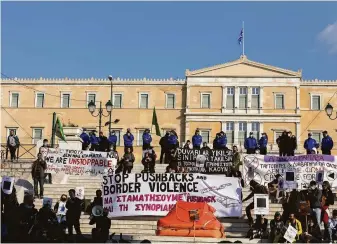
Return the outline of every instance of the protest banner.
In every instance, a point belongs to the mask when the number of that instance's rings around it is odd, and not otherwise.
[[[158,173],[137,173],[135,174],[119,174],[103,176],[103,183],[102,187],[103,197],[103,206],[109,210],[109,217],[130,216],[165,216],[177,201],[198,202],[206,202],[212,206],[217,210],[215,215],[219,217],[240,217],[242,213],[241,192],[241,187],[237,178],[229,178],[218,175],[189,174],[179,173],[172,174]]]
[[[253,179],[257,182],[263,185],[266,185],[273,180],[276,174],[280,174],[284,181],[284,189],[288,188],[293,189],[293,188],[304,189],[308,187],[310,181],[315,181],[318,177],[321,183],[323,181],[328,181],[333,188],[337,188],[337,160],[335,156],[314,154],[310,155],[304,155],[284,157],[264,155],[248,155],[244,156],[243,176],[246,183]],[[317,174],[323,172],[325,174]]]
[[[187,168],[187,171],[191,173],[219,174],[224,174],[229,171],[233,163],[233,154],[232,150],[217,150],[189,149],[177,148],[176,155],[178,162],[178,166],[181,167]]]
[[[47,166],[47,173],[58,173],[60,172],[71,175],[87,175],[94,176],[108,174],[114,174],[117,162],[117,160],[113,153],[107,152],[87,151],[77,150],[59,149],[49,148],[46,154],[45,159]]]

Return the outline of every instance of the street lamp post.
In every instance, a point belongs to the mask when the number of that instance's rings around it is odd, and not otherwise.
[[[337,119],[337,112],[336,110],[336,114],[335,118],[333,118],[331,117],[333,113],[333,109],[334,110],[332,105],[331,105],[329,102],[325,108],[325,111],[327,115],[329,118],[329,119],[333,120]]]
[[[99,117],[99,132],[101,132],[101,130],[102,124],[101,126],[102,120],[102,116],[107,117],[111,114],[112,106],[112,104],[110,100],[106,103],[106,111],[109,113],[106,115],[104,115],[104,112],[102,107],[102,103],[100,100],[100,104],[99,109],[97,115],[94,115],[95,109],[96,111],[96,106],[94,102],[92,101],[90,101],[89,105],[88,103],[88,107],[89,111],[93,117]]]
[[[114,102],[113,99],[113,86],[112,82],[113,78],[110,74],[108,77],[108,78],[110,81],[110,101]],[[109,134],[107,135],[110,135],[111,131],[112,114],[112,108],[111,111],[109,115]],[[113,108],[113,105],[112,106]]]

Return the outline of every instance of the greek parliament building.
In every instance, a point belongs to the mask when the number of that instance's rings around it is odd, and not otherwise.
[[[330,120],[324,110],[328,102],[337,108],[337,81],[315,80],[302,80],[302,71],[293,71],[260,63],[250,60],[244,55],[237,60],[196,70],[186,70],[184,79],[112,79],[113,100],[112,121],[119,119],[112,127],[119,137],[119,145],[123,146],[123,135],[129,127],[135,138],[134,144],[137,157],[141,151],[143,129],[151,128],[153,108],[156,108],[159,125],[163,134],[168,130],[176,130],[181,144],[192,137],[198,127],[204,140],[211,144],[217,132],[224,131],[227,135],[229,145],[238,145],[243,147],[245,137],[252,131],[258,138],[263,131],[267,133],[269,140],[268,150],[276,152],[278,148],[276,142],[277,137],[285,130],[290,130],[298,137],[298,153],[304,152],[303,145],[309,131],[317,141],[321,141],[322,131],[327,130],[335,141],[337,137],[337,121]],[[1,142],[5,143],[10,130],[15,130],[22,144],[32,144],[43,138],[51,139],[52,127],[52,113],[56,112],[65,125],[70,124],[85,128],[98,130],[98,118],[91,115],[88,109],[88,103],[92,100],[97,101],[96,114],[99,106],[98,101],[102,101],[104,113],[107,114],[104,104],[110,99],[110,79],[83,79],[59,79],[41,78],[35,79],[21,78],[15,79],[5,78],[0,81],[2,87],[1,96],[2,109],[1,122]],[[153,143],[159,155],[160,151],[158,144],[160,138],[153,133]],[[103,126],[110,118],[102,117],[103,132],[108,135],[108,126]],[[337,155],[337,143],[335,143],[333,154]],[[117,149],[122,154],[122,146]]]

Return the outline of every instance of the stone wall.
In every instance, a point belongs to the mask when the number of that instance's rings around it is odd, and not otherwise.
[[[32,162],[1,162],[1,171],[0,175],[3,176],[19,177],[21,178],[22,176],[31,175],[31,170]]]

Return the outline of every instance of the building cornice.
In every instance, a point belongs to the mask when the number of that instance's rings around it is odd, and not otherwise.
[[[337,80],[321,80],[315,79],[313,80],[301,80],[300,85],[303,86],[337,86]]]

